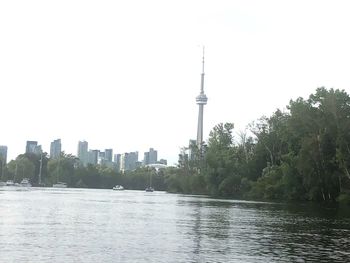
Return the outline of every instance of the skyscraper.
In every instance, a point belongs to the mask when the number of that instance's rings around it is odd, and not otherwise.
[[[61,153],[61,139],[57,139],[52,142],[51,141],[50,150],[50,158],[55,159],[59,158]]]
[[[117,171],[120,171],[121,158],[121,154],[115,154],[114,156],[114,160],[115,166]]]
[[[157,151],[152,148],[150,148],[149,152],[145,152],[144,155],[143,165],[153,164],[157,163]]]
[[[89,150],[88,155],[88,163],[95,165],[99,164],[98,163],[99,152],[101,151],[98,150]]]
[[[0,162],[4,165],[6,165],[7,161],[7,150],[8,150],[7,146],[0,146]]]
[[[201,79],[200,94],[196,97],[196,101],[199,106],[198,120],[197,135],[197,139],[196,141],[197,145],[201,152],[202,152],[203,136],[203,115],[204,105],[208,104],[207,103],[208,98],[207,97],[204,93],[204,47],[203,49],[202,68]]]
[[[38,147],[38,142],[36,141],[27,141],[26,144],[26,152],[24,153],[35,153],[36,151],[37,145]]]
[[[84,166],[87,166],[89,158],[88,157],[88,142],[86,141],[79,141],[78,144],[78,150],[77,155],[81,162]]]
[[[137,168],[138,158],[138,152],[136,151],[137,152],[132,152],[121,154],[120,161],[120,171],[125,172],[123,171],[133,170]]]
[[[113,156],[113,149],[105,149],[105,160],[108,162],[112,162]]]

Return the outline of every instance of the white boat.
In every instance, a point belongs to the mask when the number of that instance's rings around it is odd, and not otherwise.
[[[24,187],[31,187],[32,186],[28,178],[23,178],[19,185],[19,186]]]
[[[148,187],[144,190],[147,192],[153,192],[154,190],[154,188],[152,187]]]
[[[67,184],[63,182],[57,182],[55,185],[54,183],[52,187],[55,188],[67,188]]]
[[[118,191],[124,190],[124,187],[120,185],[117,185],[113,187],[113,190],[120,190]]]
[[[147,192],[153,192],[154,190],[154,188],[152,186],[152,176],[150,173],[149,180],[149,186],[144,190]]]
[[[15,184],[13,180],[7,180],[6,182],[6,186],[15,186]]]
[[[6,186],[6,182],[4,182],[0,181],[0,188],[2,186]]]

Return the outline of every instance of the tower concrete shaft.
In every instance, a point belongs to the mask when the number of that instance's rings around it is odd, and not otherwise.
[[[203,49],[202,68],[201,78],[201,82],[200,93],[196,98],[196,101],[199,106],[198,120],[197,133],[197,145],[199,149],[201,149],[203,144],[203,119],[204,105],[208,104],[207,103],[208,98],[207,97],[204,93],[204,48]]]

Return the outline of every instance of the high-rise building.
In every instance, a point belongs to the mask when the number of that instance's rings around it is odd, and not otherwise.
[[[39,155],[42,153],[42,149],[41,145],[39,145],[38,146],[37,141],[27,141],[26,146],[26,152],[24,153],[31,153]]]
[[[0,161],[2,165],[6,165],[7,161],[7,150],[8,150],[7,146],[0,146]]]
[[[99,153],[101,151],[97,150],[90,150],[88,153],[88,163],[95,165],[99,164],[98,163]]]
[[[51,141],[50,150],[50,158],[55,159],[59,158],[61,154],[61,139],[57,139],[52,142]]]
[[[120,171],[121,158],[121,154],[115,154],[114,157],[114,161],[116,170],[119,171]]]
[[[203,140],[203,117],[204,105],[208,104],[207,103],[208,98],[207,97],[204,93],[204,47],[203,50],[202,66],[201,81],[200,94],[196,97],[196,101],[199,106],[198,120],[197,133],[197,140],[196,140],[198,148],[199,148],[200,152],[202,152]]]
[[[144,155],[143,165],[153,164],[157,163],[157,151],[152,148],[150,148],[149,152],[145,152]]]
[[[136,151],[137,152],[133,152],[121,154],[120,165],[120,171],[125,172],[123,171],[134,170],[138,167],[138,152]]]
[[[144,152],[143,166],[144,165],[148,165],[149,163],[149,152]]]
[[[108,162],[112,162],[113,158],[113,149],[105,149],[105,160]]]
[[[101,165],[105,165],[106,163],[105,156],[105,152],[101,152],[101,150],[98,155],[98,164]]]
[[[37,145],[34,149],[34,153],[37,155],[40,155],[43,151],[42,150],[42,146],[41,145]]]
[[[81,163],[86,167],[89,161],[88,148],[88,142],[86,141],[79,141],[78,144],[78,148],[77,155]]]
[[[26,144],[26,149],[25,153],[36,153],[37,149],[38,143],[37,141],[27,141]]]

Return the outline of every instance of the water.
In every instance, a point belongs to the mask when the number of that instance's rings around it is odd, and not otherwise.
[[[204,197],[168,194],[163,192],[121,191],[81,189],[62,189],[34,188],[24,191],[17,191],[4,187],[0,191],[0,262],[164,262],[350,262],[350,217],[345,210],[319,207],[315,205],[288,205],[284,204],[211,199]]]

